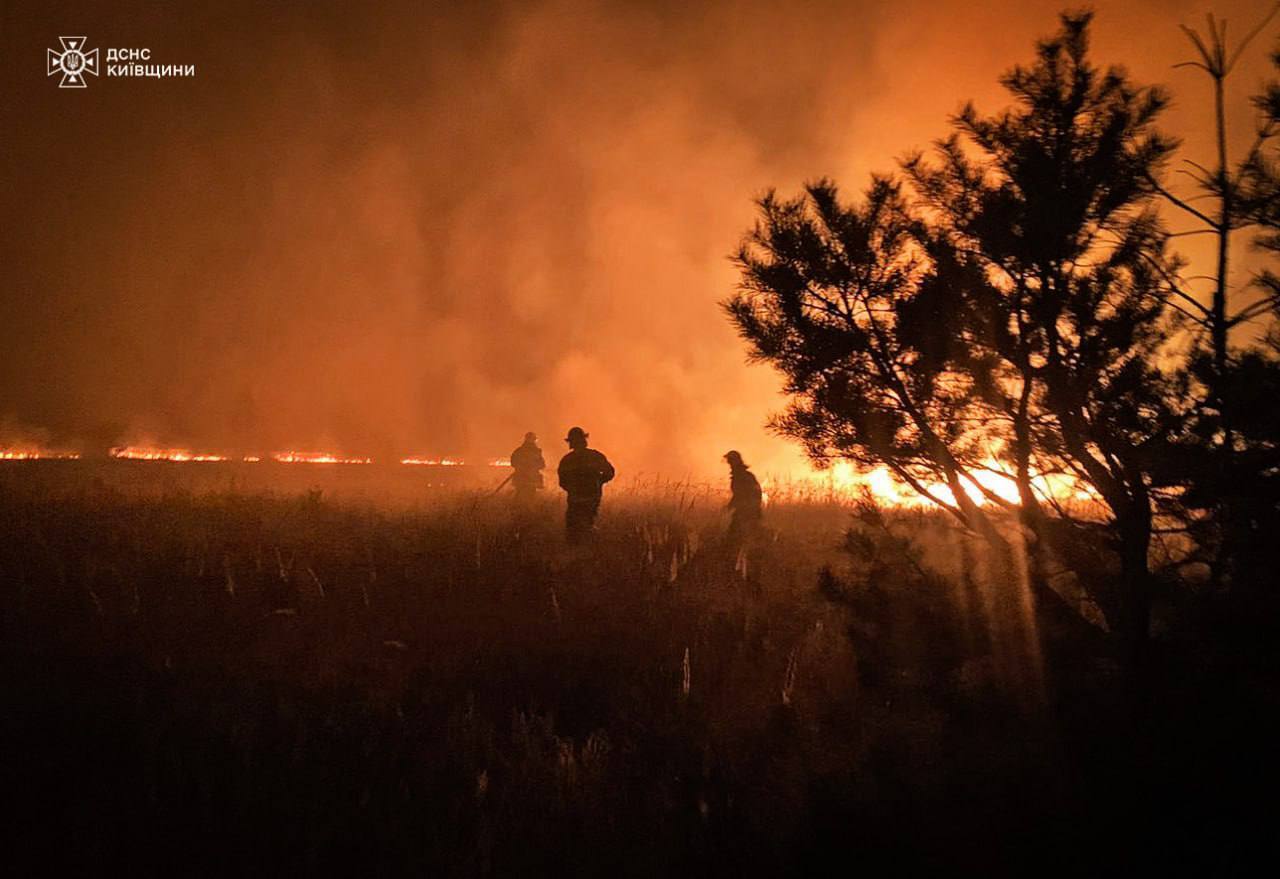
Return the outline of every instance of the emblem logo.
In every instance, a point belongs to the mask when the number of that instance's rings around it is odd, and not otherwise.
[[[47,75],[52,76],[56,73],[62,73],[59,88],[86,88],[86,74],[98,75],[98,48],[85,52],[86,38],[82,36],[58,37],[62,47],[61,53],[49,48],[47,56],[48,67]]]

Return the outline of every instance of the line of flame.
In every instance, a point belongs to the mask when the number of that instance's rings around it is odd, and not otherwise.
[[[123,460],[180,462],[230,462],[238,459],[224,454],[194,451],[186,448],[168,448],[130,445],[110,448],[108,452],[110,457]],[[268,459],[280,463],[348,464],[373,464],[374,458],[351,456],[330,452],[309,452],[289,450],[272,453]],[[78,459],[82,456],[78,453],[30,449],[0,449],[0,460]],[[461,459],[445,457],[407,457],[398,460],[403,465],[440,466],[463,466],[468,463]],[[492,467],[511,467],[510,460],[496,457],[485,462]],[[238,458],[242,463],[259,463],[265,459],[260,455],[245,455]]]
[[[79,453],[23,449],[0,449],[0,460],[76,460],[80,458]]]
[[[117,459],[138,460],[157,460],[177,462],[224,462],[228,460],[226,456],[204,453],[197,453],[187,449],[162,449],[146,447],[127,446],[112,448],[109,452],[110,456]]]
[[[823,474],[815,474],[813,481],[852,494],[867,491],[879,502],[892,506],[928,506],[932,503],[900,482],[883,466],[862,473],[846,462],[840,462]],[[110,457],[123,460],[215,463],[235,460],[225,455],[193,451],[189,449],[139,446],[123,446],[109,449]],[[1033,485],[1038,494],[1063,500],[1089,501],[1097,500],[1092,491],[1065,474],[1034,475]],[[352,457],[330,452],[304,452],[291,450],[271,454],[270,461],[289,464],[373,464],[371,457]],[[974,476],[988,491],[1013,503],[1018,501],[1017,490],[1012,478],[999,472],[998,463],[991,461],[988,470],[977,471]],[[82,456],[78,453],[26,448],[0,449],[0,461],[51,460],[77,460]],[[407,457],[399,459],[400,465],[449,467],[466,465],[464,460],[446,457]],[[954,503],[954,498],[947,485],[928,485],[930,492],[945,502]],[[966,492],[979,506],[989,501],[976,487],[966,485]],[[511,467],[510,460],[496,457],[485,462],[491,467]],[[260,455],[245,455],[237,460],[246,463],[258,463],[264,460]]]
[[[347,457],[325,452],[308,452],[289,451],[273,453],[272,460],[281,463],[341,464],[372,464],[374,459],[366,457],[361,458],[353,457]]]

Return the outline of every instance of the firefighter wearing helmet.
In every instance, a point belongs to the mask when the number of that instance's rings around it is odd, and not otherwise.
[[[510,454],[510,462],[513,469],[511,479],[514,490],[514,498],[517,504],[531,504],[543,487],[542,471],[546,468],[542,452],[538,445],[536,433],[530,432],[525,435],[523,443]]]
[[[732,514],[728,534],[729,542],[733,545],[739,544],[757,530],[762,518],[762,490],[758,480],[745,463],[740,453],[734,449],[723,455],[730,468],[730,483],[731,497],[727,505]]]
[[[588,435],[581,427],[572,427],[565,438],[571,450],[560,461],[558,467],[559,486],[567,493],[567,503],[565,524],[567,540],[571,543],[578,544],[589,540],[594,531],[594,524],[602,497],[602,486],[615,477],[615,470],[604,454],[587,446]]]

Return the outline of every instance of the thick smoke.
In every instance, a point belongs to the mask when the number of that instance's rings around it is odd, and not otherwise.
[[[753,220],[752,198],[772,185],[789,192],[813,176],[834,175],[851,194],[905,151],[944,133],[947,116],[967,97],[992,110],[1004,99],[995,78],[1055,27],[1059,3],[555,3],[300,5],[286,13],[265,4],[59,8],[7,3],[3,13],[3,292],[0,296],[0,421],[7,431],[92,450],[128,440],[243,452],[312,447],[370,455],[437,454],[482,458],[504,454],[531,428],[554,449],[569,424],[582,424],[627,472],[718,472],[720,453],[735,446],[763,470],[794,466],[799,454],[761,427],[779,401],[775,375],[744,363],[742,346],[717,308],[736,281],[727,256]],[[1099,5],[1098,59],[1124,61],[1141,80],[1170,82],[1189,98],[1170,122],[1199,120],[1204,84],[1169,69],[1188,54],[1176,23],[1200,21],[1202,5],[1148,1]],[[44,75],[44,49],[65,33],[87,34],[91,46],[148,46],[159,60],[198,64],[195,80],[93,80],[83,92],[59,91]],[[1224,2],[1214,7],[1244,30],[1266,4]],[[1262,45],[1236,82],[1251,89],[1264,73]]]

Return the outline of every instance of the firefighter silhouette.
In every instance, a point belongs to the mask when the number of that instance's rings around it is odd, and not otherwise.
[[[602,497],[602,486],[615,477],[615,469],[600,451],[587,447],[588,434],[581,427],[572,427],[565,438],[571,450],[560,460],[558,467],[558,479],[560,487],[567,493],[567,503],[565,524],[567,540],[571,543],[583,543],[590,539]]]
[[[545,462],[542,451],[537,443],[536,433],[529,432],[525,434],[523,443],[510,454],[510,462],[513,469],[511,479],[514,492],[514,498],[517,503],[526,504],[532,502],[543,487],[543,473]]]
[[[732,545],[740,544],[758,529],[762,518],[762,490],[758,480],[745,463],[740,453],[734,449],[724,454],[724,460],[729,464],[731,497],[727,505],[732,515],[728,531],[728,539]]]

